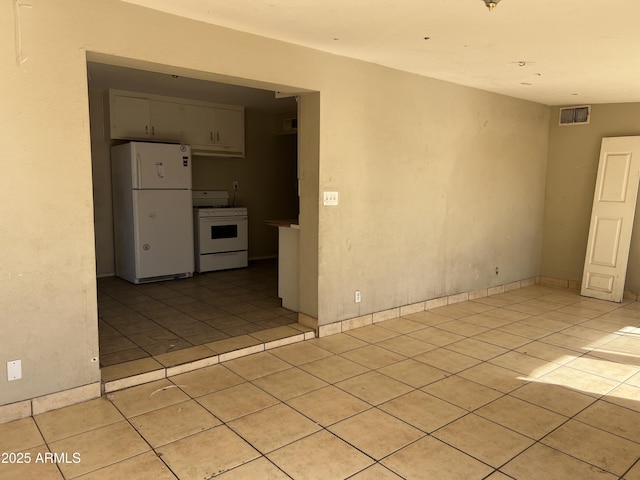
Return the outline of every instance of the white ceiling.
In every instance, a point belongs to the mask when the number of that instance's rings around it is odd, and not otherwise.
[[[549,105],[640,102],[640,0],[502,0],[491,13],[481,0],[147,0],[123,0],[131,3],[222,26],[367,61],[426,76]]]

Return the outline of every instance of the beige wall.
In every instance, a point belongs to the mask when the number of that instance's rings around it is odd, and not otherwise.
[[[298,111],[298,121],[299,183],[301,191],[299,209],[299,215],[301,227],[299,234],[299,276],[300,280],[299,299],[299,310],[312,318],[318,318],[318,312],[319,292],[318,287],[319,267],[318,263],[319,241],[318,219],[319,215],[319,173],[320,153],[319,149],[320,139],[320,93],[306,94],[300,97]]]
[[[640,104],[630,104],[592,105],[590,123],[585,125],[558,126],[559,107],[552,108],[549,136],[548,173],[545,200],[544,240],[541,275],[569,280],[581,281],[583,270],[601,141],[605,137],[640,135]],[[626,288],[636,292],[640,291],[640,219],[640,212],[636,211],[626,283]]]
[[[3,302],[0,353],[0,405],[89,383],[99,378],[98,363],[91,361],[98,355],[91,158],[85,52],[93,59],[170,71],[209,80],[219,74],[254,86],[286,86],[320,93],[301,96],[300,112],[301,198],[302,310],[323,324],[439,296],[531,277],[539,273],[549,110],[544,106],[482,92],[154,12],[113,0],[34,0],[21,13],[22,64],[16,64],[13,1],[0,2],[0,51],[3,147],[1,219],[5,222],[0,241],[5,260],[0,286]],[[4,371],[7,360],[23,359],[24,380],[8,383]],[[318,191],[339,190],[339,207],[322,207]],[[362,304],[353,303],[353,290],[362,291]]]
[[[344,61],[327,93],[321,114],[320,181],[321,189],[340,191],[341,207],[320,209],[320,320],[325,323],[437,297],[505,283],[537,275],[541,250],[544,182],[547,146],[548,111],[546,107],[367,65]],[[332,108],[335,98],[349,99],[344,108]],[[361,290],[362,303],[354,304],[354,290]],[[329,134],[324,130],[332,125],[342,125]]]

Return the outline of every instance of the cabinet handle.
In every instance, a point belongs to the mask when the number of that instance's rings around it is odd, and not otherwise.
[[[149,134],[149,130],[148,125],[145,125],[145,134],[147,135]]]
[[[155,128],[153,125],[151,131],[152,136],[155,136]]]
[[[220,136],[219,132],[216,132],[216,141],[219,142],[220,140]]]
[[[210,140],[213,141],[213,132],[210,132]]]

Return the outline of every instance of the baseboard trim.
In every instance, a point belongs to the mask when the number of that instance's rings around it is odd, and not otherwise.
[[[207,365],[225,361],[279,346],[287,344],[335,334],[399,317],[465,301],[486,297],[538,284],[580,291],[581,282],[538,276],[506,284],[430,299],[324,325],[318,326],[318,319],[301,313],[298,314],[298,322],[304,326],[316,330],[297,335],[293,338],[281,339],[254,347],[250,347],[212,357],[184,365],[177,366],[108,382],[98,382],[34,398],[0,406],[0,424],[20,419],[83,402],[117,390],[201,368]],[[625,299],[639,300],[640,293],[625,290]]]
[[[506,284],[434,298],[423,301],[389,309],[324,325],[314,327],[310,324],[312,319],[317,324],[317,319],[306,317],[307,325],[316,328],[316,334],[318,338],[339,333],[369,325],[410,314],[467,301],[499,294],[538,284],[543,284],[542,277],[547,285],[568,288],[570,282],[566,280],[566,285],[560,285],[562,281],[549,278],[537,276]]]
[[[0,424],[32,416],[97,398],[101,396],[102,392],[101,387],[101,382],[94,383],[61,391],[34,398],[0,406]]]

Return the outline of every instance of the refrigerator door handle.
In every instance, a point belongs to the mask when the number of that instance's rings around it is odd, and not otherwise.
[[[136,160],[135,164],[136,166],[135,175],[135,179],[133,187],[136,188],[141,188],[141,156],[139,152],[136,152]]]

